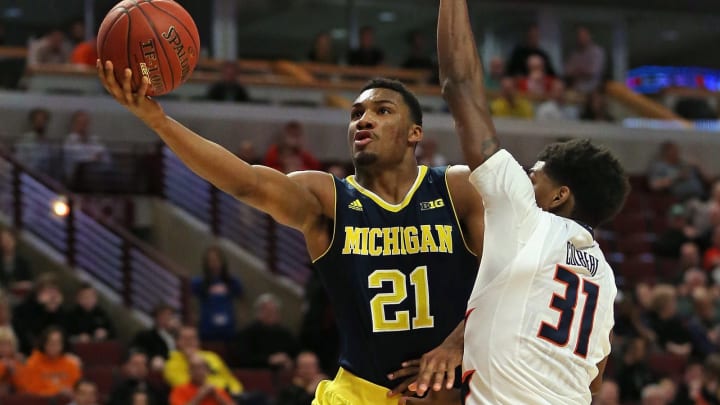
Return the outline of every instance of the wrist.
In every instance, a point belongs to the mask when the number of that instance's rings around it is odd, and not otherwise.
[[[163,113],[158,117],[154,117],[145,121],[146,125],[154,131],[157,132],[162,132],[168,127],[169,123],[168,117]]]

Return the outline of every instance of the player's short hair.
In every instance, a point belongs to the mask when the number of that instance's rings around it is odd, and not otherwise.
[[[576,139],[571,141],[550,144],[540,153],[538,160],[546,162],[543,169],[550,178],[559,184],[569,187],[575,200],[575,206],[572,214],[572,218],[594,227],[610,220],[619,212],[623,205],[630,189],[629,183],[623,167],[617,159],[608,149],[594,145],[587,139]]]
[[[422,109],[416,96],[403,84],[399,81],[385,78],[374,78],[367,83],[362,89],[361,92],[371,89],[378,88],[382,88],[392,90],[402,95],[404,101],[409,108],[412,121],[417,125],[422,126]]]

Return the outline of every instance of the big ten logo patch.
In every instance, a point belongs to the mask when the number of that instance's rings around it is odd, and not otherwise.
[[[443,207],[445,206],[444,202],[442,198],[432,201],[420,202],[421,211],[430,210]]]

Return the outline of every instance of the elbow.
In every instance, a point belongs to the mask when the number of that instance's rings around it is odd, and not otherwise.
[[[445,100],[451,99],[460,92],[461,89],[468,85],[468,81],[464,79],[455,77],[444,77],[441,83],[441,94]]]

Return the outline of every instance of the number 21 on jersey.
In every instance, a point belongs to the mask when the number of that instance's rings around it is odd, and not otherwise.
[[[372,289],[382,288],[386,282],[392,286],[392,292],[376,294],[370,301],[370,305],[373,328],[373,332],[388,332],[407,331],[411,329],[410,314],[409,310],[395,311],[394,316],[386,316],[385,305],[396,305],[402,303],[407,297],[407,278],[415,291],[415,313],[412,319],[412,329],[430,328],[434,326],[434,317],[430,315],[429,292],[427,266],[418,266],[408,277],[398,269],[376,270],[368,276],[368,287]]]
[[[589,340],[593,327],[599,292],[599,285],[581,278],[571,270],[557,265],[554,280],[565,285],[564,297],[557,293],[553,295],[550,302],[550,308],[560,313],[557,325],[552,325],[545,322],[541,323],[537,336],[561,347],[566,347],[569,343],[570,333],[574,323],[576,307],[580,291],[586,296],[580,319],[578,336],[574,349],[574,354],[583,358],[587,357]]]

